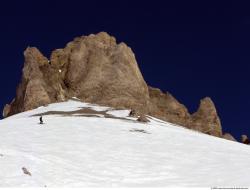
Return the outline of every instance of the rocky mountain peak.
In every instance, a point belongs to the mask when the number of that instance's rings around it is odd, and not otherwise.
[[[210,97],[206,97],[200,101],[200,104],[198,110],[192,116],[192,125],[196,127],[197,127],[198,130],[202,130],[202,132],[216,136],[222,136],[222,130],[221,123],[219,118],[214,104]]]
[[[200,100],[200,104],[197,112],[195,113],[198,114],[206,114],[211,113],[212,115],[216,115],[217,113],[215,106],[212,100],[210,99],[212,98],[206,97]]]
[[[107,104],[111,106],[125,108],[133,108],[143,110],[149,101],[148,89],[139,69],[134,55],[131,49],[123,43],[117,44],[115,38],[102,31],[96,35],[83,36],[75,39],[66,45],[65,49],[58,49],[52,52],[50,60],[43,56],[37,48],[29,47],[24,51],[25,61],[22,79],[17,91],[16,98],[10,107],[9,113],[4,115],[11,115],[19,112],[28,110],[54,102],[61,101],[74,96],[88,102],[92,102],[102,104]]]
[[[222,136],[221,124],[215,108],[214,104],[210,98],[206,98],[201,101],[198,111],[194,114],[190,114],[185,106],[177,101],[170,93],[164,93],[159,89],[148,86],[144,80],[139,68],[133,51],[124,43],[117,43],[115,38],[105,32],[101,32],[95,35],[93,34],[76,38],[61,49],[57,49],[52,52],[49,61],[36,47],[29,47],[25,50],[24,55],[25,59],[22,78],[16,93],[16,97],[11,103],[6,105],[3,112],[4,117],[8,116],[54,102],[64,101],[72,97],[76,97],[86,102],[94,103],[111,106],[117,108],[123,108],[135,110],[138,113],[148,114],[164,120],[216,136]]]

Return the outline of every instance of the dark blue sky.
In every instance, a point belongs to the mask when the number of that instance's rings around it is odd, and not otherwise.
[[[232,133],[238,139],[242,133],[250,134],[250,113],[248,109],[250,105],[250,90],[249,86],[250,76],[250,12],[249,4],[236,1],[204,1],[166,1],[135,1],[86,1],[69,1],[65,3],[58,1],[47,2],[43,1],[18,1],[5,4],[1,1],[0,12],[0,44],[1,78],[0,109],[6,103],[10,102],[15,95],[15,90],[21,76],[21,71],[23,64],[23,51],[28,46],[36,46],[48,57],[53,49],[60,48],[77,36],[105,31],[116,37],[119,42],[123,41],[131,47],[136,55],[137,60],[146,81],[151,85],[171,93],[192,112],[196,110],[201,98],[209,96],[214,100],[221,118],[224,131]]]

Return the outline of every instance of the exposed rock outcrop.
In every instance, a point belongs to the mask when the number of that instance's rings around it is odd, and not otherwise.
[[[137,111],[133,109],[133,110],[130,111],[129,116],[130,117],[136,117],[140,116],[140,113]]]
[[[200,101],[200,104],[197,112],[193,114],[192,115],[192,120],[189,126],[196,130],[215,136],[221,137],[222,135],[222,129],[219,117],[218,116],[215,106],[213,102],[210,98],[206,97]]]
[[[144,123],[150,122],[149,121],[145,115],[140,115],[137,120],[138,121]]]
[[[71,42],[63,49],[58,49],[52,52],[50,61],[40,53],[38,49],[34,48],[27,48],[24,53],[25,59],[22,80],[17,90],[16,100],[11,105],[9,115],[32,109],[42,105],[54,102],[62,101],[74,96],[85,101],[90,102],[109,105],[115,107],[132,108],[144,111],[149,101],[148,89],[139,69],[134,55],[131,49],[123,43],[116,44],[115,38],[111,37],[106,33],[102,32],[96,35],[83,36],[75,39]]]
[[[178,102],[170,93],[164,93],[159,89],[148,86],[149,91],[150,103],[149,110],[149,114],[170,122],[182,125],[186,125],[190,118],[190,115],[186,107]]]
[[[104,105],[120,108],[133,109],[135,114],[148,114],[170,122],[178,124],[209,134],[217,136],[222,136],[221,124],[214,105],[211,99],[207,98],[203,99],[197,112],[191,115],[185,106],[180,103],[169,93],[164,93],[160,90],[152,87],[148,87],[138,67],[135,56],[132,51],[126,44],[122,43],[117,44],[115,38],[104,32],[94,35],[84,36],[76,38],[71,42],[68,43],[64,49],[58,49],[52,52],[50,60],[45,57],[37,48],[29,47],[25,50],[24,54],[25,60],[21,82],[17,88],[16,97],[13,102],[5,107],[3,115],[5,117],[51,103],[56,102],[64,101],[72,97],[76,97],[84,101]]]
[[[241,142],[244,144],[250,144],[250,143],[249,139],[247,135],[242,135],[241,138]]]
[[[149,114],[157,117],[172,123],[178,124],[201,132],[215,136],[222,137],[222,129],[219,116],[218,115],[214,104],[210,98],[205,98],[201,100],[200,105],[197,112],[191,115],[183,104],[181,104],[169,93],[164,93],[159,89],[149,87],[150,105]]]
[[[10,104],[6,104],[4,107],[3,112],[2,114],[4,118],[8,116],[10,112],[11,109],[11,105]]]
[[[229,133],[225,133],[224,135],[223,133],[223,138],[228,140],[237,142],[237,140]]]

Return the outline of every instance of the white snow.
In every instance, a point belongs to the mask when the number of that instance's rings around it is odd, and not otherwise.
[[[49,111],[73,111],[86,107],[96,110],[104,110],[117,117],[127,118],[128,110],[113,110],[109,108],[71,100],[67,102],[57,103],[15,115],[0,121],[0,187],[87,187],[174,187],[178,186],[187,187],[229,187],[243,187],[250,186],[250,146],[210,136],[196,132],[150,117],[150,123],[143,124],[134,121],[110,118],[52,115],[44,116],[45,125],[39,125],[39,116],[31,117],[32,115]],[[24,166],[33,176],[25,175],[22,170]],[[143,129],[146,133],[137,131]]]
[[[130,110],[109,110],[111,111],[107,111],[107,113],[112,115],[116,117],[124,117],[125,118],[126,116],[127,118],[130,112]]]

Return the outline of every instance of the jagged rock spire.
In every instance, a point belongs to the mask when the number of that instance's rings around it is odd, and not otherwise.
[[[22,78],[17,90],[15,99],[11,103],[6,105],[3,112],[4,117],[21,112],[39,107],[50,103],[63,101],[73,97],[77,97],[83,101],[120,108],[132,109],[139,113],[149,114],[167,121],[174,123],[209,134],[217,136],[222,136],[221,124],[214,105],[210,98],[206,98],[201,101],[199,109],[195,114],[191,115],[185,106],[180,103],[169,93],[164,93],[160,90],[152,87],[148,87],[144,80],[139,68],[134,54],[130,48],[124,43],[117,44],[116,39],[103,31],[95,35],[77,37],[73,41],[68,43],[65,48],[54,50],[51,54],[50,59],[46,58],[36,47],[28,47],[24,53],[25,60]]]
[[[103,32],[96,35],[82,36],[67,44],[65,48],[53,51],[51,55],[51,60],[49,60],[41,54],[37,48],[27,48],[24,53],[25,61],[21,83],[18,88],[16,98],[11,105],[7,116],[13,114],[35,108],[39,106],[54,102],[62,101],[70,97],[74,96],[88,102],[103,104],[107,104],[111,106],[125,108],[133,108],[143,110],[147,105],[149,100],[148,89],[139,69],[134,55],[131,49],[124,43],[117,44],[115,38]]]
[[[196,129],[205,133],[210,134],[216,136],[222,136],[222,129],[220,119],[218,115],[214,104],[210,97],[206,97],[200,101],[200,104],[198,110],[192,116],[192,120],[191,125]]]

